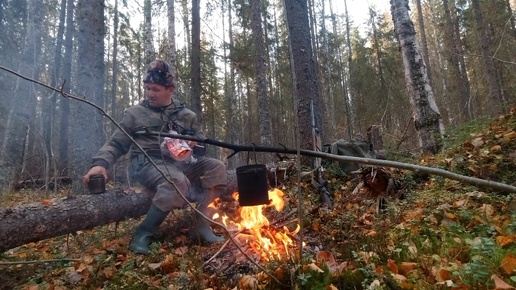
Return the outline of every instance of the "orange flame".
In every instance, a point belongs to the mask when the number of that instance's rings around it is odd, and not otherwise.
[[[271,227],[268,218],[263,214],[263,210],[268,207],[274,207],[277,212],[281,211],[285,204],[283,197],[284,193],[278,189],[271,189],[268,193],[271,202],[267,205],[261,205],[241,207],[239,211],[240,213],[240,222],[235,222],[229,221],[227,217],[221,216],[222,223],[228,227],[237,229],[239,233],[235,238],[247,245],[264,260],[279,259],[290,255],[289,247],[295,246],[290,236],[297,234],[299,227],[291,233],[287,227],[283,227],[282,231]],[[239,197],[236,191],[232,196],[236,199]]]

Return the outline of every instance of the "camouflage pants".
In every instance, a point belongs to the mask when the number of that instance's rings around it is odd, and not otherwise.
[[[206,190],[213,188],[227,185],[227,173],[225,165],[222,161],[216,159],[204,157],[199,157],[196,163],[189,163],[165,160],[154,160],[158,167],[177,187],[182,194],[191,202],[195,201],[196,191],[206,192]],[[138,171],[135,177],[142,185],[155,191],[156,193],[153,199],[154,204],[163,211],[169,211],[174,209],[183,208],[186,204],[172,184],[170,184],[154,166],[150,162],[146,162],[144,166]]]

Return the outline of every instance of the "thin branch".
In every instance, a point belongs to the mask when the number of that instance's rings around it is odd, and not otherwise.
[[[219,249],[219,250],[203,264],[203,267],[207,265],[219,255],[225,247],[229,244],[230,240],[227,240]]]
[[[64,262],[68,262],[83,261],[80,259],[70,259],[66,258],[64,259],[60,259],[40,260],[20,261],[4,262],[0,262],[0,266],[20,265],[21,264],[41,264],[45,263]]]
[[[512,193],[516,193],[516,187],[502,183],[462,175],[447,171],[442,169],[393,161],[358,157],[337,155],[333,154],[309,150],[299,149],[300,155],[320,158],[342,162],[355,163],[388,167],[410,170],[416,172],[422,172],[447,178],[471,184],[477,186],[483,186],[495,189],[503,192]],[[200,142],[234,150],[236,152],[246,151],[265,152],[271,152],[287,154],[297,154],[298,150],[284,147],[279,147],[261,146],[257,145],[249,146],[236,145],[206,138],[206,139],[191,136],[147,131],[141,131],[134,134],[153,135],[157,135]]]
[[[498,58],[494,56],[487,56],[479,54],[478,54],[471,53],[467,55],[469,56],[481,58],[491,58],[499,62],[509,64],[516,65],[516,62],[505,60]]]

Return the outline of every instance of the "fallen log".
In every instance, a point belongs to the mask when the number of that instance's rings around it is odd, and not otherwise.
[[[92,228],[110,223],[140,216],[146,213],[151,202],[153,194],[150,190],[139,188],[141,189],[115,190],[109,190],[102,194],[90,195],[75,195],[63,198],[55,198],[41,202],[22,205],[11,208],[0,208],[0,253],[24,244]]]
[[[133,187],[125,189],[117,189],[109,190],[101,194],[73,195],[62,198],[54,198],[40,202],[21,205],[10,208],[0,208],[0,253],[25,244],[76,232],[131,218],[135,218],[145,215],[152,201],[153,191],[141,187]],[[228,186],[226,192],[229,196],[237,190],[237,180],[235,171],[228,171]]]

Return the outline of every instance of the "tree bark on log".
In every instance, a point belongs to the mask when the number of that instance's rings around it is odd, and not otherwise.
[[[107,191],[101,194],[91,195],[78,195],[48,200],[41,202],[22,205],[12,208],[0,208],[0,253],[21,245],[78,231],[88,229],[129,218],[135,218],[145,214],[149,207],[154,193],[149,190],[141,188],[124,190],[119,189]]]
[[[100,226],[130,218],[136,218],[146,214],[154,195],[151,190],[141,187],[133,187],[125,189],[114,189],[101,194],[87,195],[72,195],[68,197],[51,199],[36,203],[26,204],[11,208],[0,208],[0,253],[25,244]],[[228,171],[228,183],[226,194],[230,195],[237,190],[237,180],[235,171]]]

